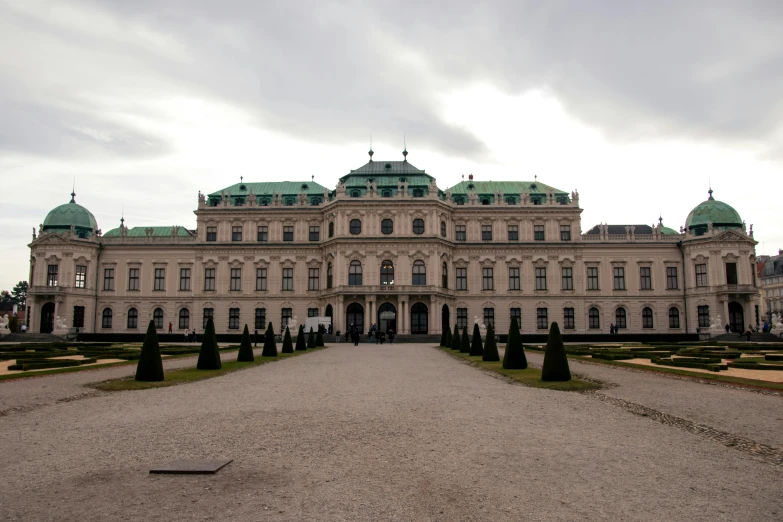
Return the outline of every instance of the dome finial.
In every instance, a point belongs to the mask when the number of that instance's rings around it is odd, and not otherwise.
[[[708,199],[710,200],[714,200],[713,195],[713,191],[710,187],[708,191],[709,197]]]
[[[372,159],[374,152],[372,146],[372,134],[370,134],[370,149],[368,153],[368,154],[370,158],[370,162],[374,161]]]
[[[404,157],[404,161],[407,161],[407,157],[408,153],[406,143],[406,136],[404,133],[404,148],[403,153],[402,153]]]
[[[75,176],[74,178],[72,190],[71,196],[72,196],[70,203],[75,203]]]

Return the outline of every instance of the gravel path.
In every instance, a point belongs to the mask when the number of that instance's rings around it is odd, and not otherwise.
[[[619,408],[588,395],[546,391],[509,384],[424,345],[354,346],[343,344],[318,352],[196,383],[153,390],[107,394],[64,402],[47,402],[57,394],[47,394],[41,405],[0,416],[0,443],[5,450],[0,466],[0,519],[5,520],[434,520],[651,520],[780,520],[783,516],[780,486],[782,467]],[[149,468],[176,458],[232,458],[236,461],[214,476],[149,476]],[[35,395],[41,381],[58,382],[72,374],[26,381],[29,395]],[[765,395],[745,393],[746,407]],[[700,402],[699,392],[712,387],[695,385],[693,401]],[[7,383],[0,383],[0,396],[4,396]]]

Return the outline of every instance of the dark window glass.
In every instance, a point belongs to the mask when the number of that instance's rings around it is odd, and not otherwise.
[[[616,267],[613,269],[614,277],[614,290],[625,290],[626,288],[625,284],[624,267]]]
[[[486,224],[481,226],[481,235],[482,241],[491,241],[492,239],[492,225],[490,224]]]
[[[649,307],[645,307],[642,311],[642,324],[643,328],[653,328],[653,312]]]
[[[334,222],[330,222],[328,226],[328,235],[330,238],[334,236]]]
[[[153,319],[154,327],[157,329],[162,329],[163,327],[163,310],[160,308],[156,308],[153,313]]]
[[[293,291],[293,268],[282,268],[282,291]]]
[[[292,308],[281,308],[281,332],[284,332],[290,321],[292,317]]]
[[[232,226],[232,241],[242,241],[242,226]]]
[[[674,307],[669,308],[669,328],[680,328],[680,314],[678,309]]]
[[[211,242],[216,242],[217,228],[218,227],[212,226],[208,226],[206,230],[206,241]]]
[[[318,317],[319,311],[319,309],[317,308],[309,308],[307,309],[308,315],[308,317]]]
[[[570,225],[561,225],[560,228],[560,240],[563,241],[570,241],[571,239],[571,229]]]
[[[416,260],[413,265],[412,278],[412,285],[417,286],[421,286],[426,285],[426,268],[424,262],[420,260]]]
[[[230,271],[230,291],[241,291],[241,268],[232,268]]]
[[[589,311],[589,329],[600,329],[600,313],[598,309],[592,306]]]
[[[58,273],[59,265],[48,265],[47,270],[47,286],[52,287],[56,287],[58,282]]]
[[[267,268],[256,268],[256,291],[267,291]]]
[[[87,266],[82,266],[76,265],[76,271],[75,288],[86,288],[86,276]]]
[[[736,263],[726,263],[726,283],[732,285],[736,285],[738,282],[737,271],[737,267]]]
[[[267,326],[266,323],[266,308],[255,308],[254,330],[265,330]]]
[[[442,288],[448,288],[448,270],[447,263],[443,261],[442,266],[442,279],[441,284]]]
[[[114,268],[105,268],[104,271],[104,291],[114,291]]]
[[[74,306],[73,311],[73,328],[84,328],[84,320],[85,306]]]
[[[205,329],[209,320],[209,319],[213,319],[214,322],[214,309],[212,308],[204,308],[203,311],[203,324],[202,328]]]
[[[308,290],[320,290],[319,273],[319,268],[308,268]]]
[[[180,285],[179,287],[181,291],[189,291],[191,288],[191,268],[180,268]]]
[[[623,329],[627,328],[626,316],[626,312],[624,308],[617,308],[615,314],[615,327],[618,328],[623,328]]]
[[[547,290],[546,271],[546,267],[536,267],[535,270],[536,290]]]
[[[487,268],[482,268],[482,290],[494,290],[493,272],[493,268],[489,267],[485,267]]]
[[[350,262],[349,269],[349,285],[353,286],[357,286],[362,285],[362,270],[361,261],[355,260]]]
[[[128,310],[127,327],[129,329],[137,329],[138,325],[138,312],[136,308],[132,308]]]
[[[260,242],[268,242],[268,226],[262,225],[263,226],[258,226],[257,231],[257,241]]]
[[[332,288],[333,284],[333,270],[332,263],[328,263],[327,272],[327,287],[328,289]]]
[[[587,267],[587,290],[599,290],[599,284],[598,267]]]
[[[128,290],[139,290],[140,286],[140,268],[129,268],[129,279]]]
[[[548,329],[548,308],[537,308],[537,312],[536,315],[537,319],[536,323],[537,325],[537,329]]]
[[[413,197],[419,198],[424,196],[424,193],[422,189],[414,189],[412,192]]]
[[[518,225],[508,225],[507,236],[508,234],[508,240],[511,241],[516,241],[520,238],[519,237]]]
[[[283,227],[283,241],[288,242],[293,242],[294,240],[294,226],[289,225]]]
[[[494,329],[495,325],[494,320],[494,308],[483,308],[483,320],[486,327],[489,328],[490,326]]]
[[[544,241],[545,239],[545,232],[544,225],[534,225],[534,240],[539,241]]]
[[[695,266],[696,276],[696,287],[706,287],[708,283],[707,272],[707,264],[698,264]]]
[[[179,330],[189,330],[189,322],[190,316],[188,308],[182,308],[179,313]]]
[[[640,289],[645,290],[649,290],[652,288],[651,283],[651,267],[640,267]]]
[[[455,268],[456,280],[456,290],[467,290],[467,268]]]
[[[358,219],[352,219],[349,224],[350,234],[355,235],[359,235],[361,232],[361,221]]]
[[[102,328],[107,329],[112,328],[112,317],[113,313],[110,308],[105,308],[102,313]]]
[[[567,307],[563,309],[564,319],[563,318],[564,329],[575,329],[574,308]]]
[[[240,308],[229,308],[229,329],[239,329],[240,321]]]
[[[709,307],[710,306],[704,305],[698,307],[698,324],[700,328],[707,328],[710,326]]]
[[[457,308],[457,324],[458,330],[462,330],[462,329],[466,328],[468,323],[467,308]]]
[[[562,267],[562,290],[573,290],[573,269],[570,267]]]
[[[155,268],[154,273],[154,290],[159,291],[165,290],[165,269],[161,268]]]
[[[381,230],[383,234],[388,235],[393,233],[393,220],[391,219],[383,219],[381,223]]]
[[[520,267],[509,267],[509,290],[520,290]]]
[[[310,226],[309,229],[309,241],[314,242],[316,242],[320,240],[320,227],[318,226]]]
[[[455,237],[456,241],[466,241],[466,225],[456,225],[455,228]]]
[[[385,260],[382,262],[380,275],[381,277],[381,285],[394,285],[394,267],[392,261],[388,260]]]
[[[205,268],[204,283],[205,281],[204,288],[205,291],[215,291],[215,278],[216,268]]]
[[[515,307],[510,309],[510,318],[511,320],[516,319],[518,328],[521,329],[521,308]]]
[[[446,223],[442,221],[440,226],[441,236],[445,238],[447,235],[447,230]]]
[[[419,235],[424,233],[424,220],[422,219],[414,219],[413,224],[413,233]]]
[[[676,267],[666,267],[667,281],[667,289],[678,289],[678,275]]]

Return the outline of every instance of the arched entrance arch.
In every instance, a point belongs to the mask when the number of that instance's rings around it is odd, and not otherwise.
[[[428,334],[428,310],[427,306],[420,302],[414,304],[411,308],[411,334]]]
[[[728,303],[729,320],[729,324],[732,331],[737,333],[744,332],[745,330],[744,310],[740,303],[734,301]]]
[[[324,313],[326,317],[329,317],[330,321],[330,327],[333,328],[333,308],[331,304],[328,304],[325,309]]]
[[[442,305],[442,331],[447,330],[445,329],[450,329],[451,325],[449,308],[447,304]]]
[[[346,334],[350,331],[351,326],[354,326],[360,333],[364,332],[364,307],[358,303],[350,303],[346,310]]]
[[[53,330],[55,314],[55,304],[51,302],[48,302],[42,305],[41,314],[40,333],[51,333]]]
[[[389,329],[393,329],[396,333],[397,329],[396,320],[396,308],[391,303],[385,302],[378,309],[378,323],[380,331],[384,332],[388,332]]]

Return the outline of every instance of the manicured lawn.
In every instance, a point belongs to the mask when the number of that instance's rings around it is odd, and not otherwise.
[[[322,350],[324,348],[316,348],[305,351],[300,351],[288,354],[279,353],[277,357],[266,357],[256,356],[254,362],[241,362],[231,361],[222,363],[222,368],[218,370],[199,370],[195,368],[187,368],[165,372],[165,381],[147,382],[137,381],[132,377],[116,380],[107,381],[95,384],[94,387],[100,390],[111,391],[142,390],[177,385],[217,377],[232,372],[286,359],[304,354]]]
[[[448,348],[440,348],[441,350],[455,358],[460,359],[474,366],[503,375],[521,384],[532,387],[561,391],[585,391],[599,389],[600,385],[572,378],[570,381],[561,382],[541,381],[541,369],[533,368],[529,367],[524,370],[507,370],[502,368],[502,361],[496,362],[488,362],[482,361],[480,356],[470,356],[467,354],[457,352]]]

